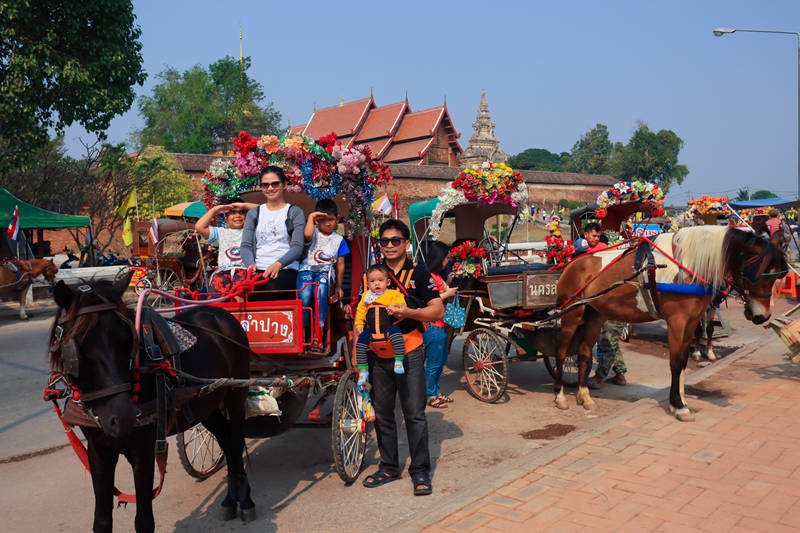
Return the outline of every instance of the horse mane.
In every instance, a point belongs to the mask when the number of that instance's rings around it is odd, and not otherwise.
[[[61,343],[74,339],[78,340],[97,325],[99,318],[97,313],[78,315],[79,308],[103,303],[98,294],[117,305],[117,310],[125,315],[126,307],[123,301],[114,291],[112,282],[105,280],[92,281],[81,283],[92,287],[92,291],[85,293],[74,291],[74,299],[68,309],[59,308],[50,330],[50,340],[54,338],[55,329],[61,322],[69,326],[63,331]],[[51,372],[63,372],[63,367],[60,350],[51,350],[48,355]],[[60,318],[65,314],[64,320]]]
[[[682,229],[673,235],[672,244],[675,259],[695,274],[691,281],[701,278],[710,285],[716,287],[722,285],[728,266],[726,260],[728,226],[695,226]]]

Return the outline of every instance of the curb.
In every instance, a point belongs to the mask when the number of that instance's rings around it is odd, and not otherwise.
[[[648,397],[639,399],[618,413],[574,432],[556,442],[488,470],[483,478],[488,481],[479,487],[468,488],[453,495],[445,501],[438,503],[435,509],[419,513],[413,517],[393,523],[387,529],[402,532],[416,532],[434,524],[494,491],[524,477],[537,468],[547,464],[595,436],[599,435],[619,423],[625,422],[652,406],[653,401],[660,404],[669,399],[669,386]],[[700,369],[686,377],[685,385],[695,385],[726,369],[741,359],[750,355],[763,346],[763,338],[773,334],[765,331],[755,339],[712,365]]]

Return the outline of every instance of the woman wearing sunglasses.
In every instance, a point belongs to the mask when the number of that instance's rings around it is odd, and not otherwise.
[[[244,279],[244,270],[245,266],[240,256],[240,247],[245,219],[248,210],[258,206],[258,204],[242,202],[240,198],[229,198],[219,205],[213,207],[196,222],[195,231],[210,243],[218,246],[217,270],[213,274],[209,284],[212,292],[219,293],[229,290],[234,282]],[[225,213],[225,227],[218,227],[209,223],[217,221],[219,215]]]
[[[301,208],[287,203],[284,198],[286,177],[282,168],[275,166],[268,166],[263,169],[260,176],[260,187],[266,199],[265,203],[248,212],[244,225],[241,248],[241,257],[248,269],[263,273],[268,282],[257,287],[257,291],[294,290],[300,261],[303,253],[305,217]],[[256,300],[284,297],[279,294],[260,294],[256,292],[250,298]]]
[[[385,222],[379,228],[379,243],[385,264],[390,271],[389,288],[399,290],[406,298],[406,304],[391,303],[386,310],[397,321],[403,335],[406,353],[403,363],[405,372],[401,374],[394,373],[394,358],[381,358],[372,351],[368,352],[368,377],[372,386],[372,398],[376,417],[375,426],[381,461],[378,470],[364,479],[363,486],[370,488],[377,487],[400,478],[401,473],[398,453],[397,428],[394,414],[396,398],[399,396],[406,427],[411,462],[409,470],[415,496],[432,494],[431,463],[428,442],[428,430],[425,410],[427,398],[424,362],[425,352],[422,330],[424,322],[434,322],[443,318],[444,306],[428,270],[423,265],[416,265],[405,256],[410,234],[408,226],[401,221],[392,219]]]

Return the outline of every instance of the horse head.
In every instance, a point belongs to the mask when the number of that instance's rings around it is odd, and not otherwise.
[[[117,438],[129,435],[135,426],[138,410],[132,399],[132,370],[138,344],[133,324],[127,316],[122,297],[131,279],[129,275],[113,283],[106,281],[97,281],[84,284],[72,289],[60,280],[54,288],[54,299],[59,308],[51,335],[50,349],[51,369],[63,374],[75,392],[73,398],[82,403],[107,435]]]
[[[745,303],[744,313],[746,318],[756,324],[761,324],[770,319],[771,311],[772,285],[789,271],[786,255],[781,246],[781,237],[778,231],[768,238],[749,231],[730,229],[726,244],[727,271],[731,275],[734,288],[744,297]]]
[[[55,277],[59,269],[52,259],[45,261],[43,270],[41,273],[47,282],[52,286],[55,282]]]

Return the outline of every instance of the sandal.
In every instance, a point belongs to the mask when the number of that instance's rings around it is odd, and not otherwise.
[[[392,475],[382,470],[378,470],[373,474],[366,477],[363,482],[363,486],[367,488],[375,488],[399,479],[400,479],[400,475]]]
[[[441,394],[437,397],[437,398],[445,402],[446,403],[453,403],[454,401],[453,399],[448,396]]]
[[[429,407],[436,408],[441,408],[439,409],[447,408],[447,401],[445,400],[440,396],[440,397],[433,398],[429,400],[428,400],[427,404]]]
[[[429,474],[420,473],[412,475],[413,487],[413,492],[414,496],[421,496],[428,495],[432,494],[432,485]]]

